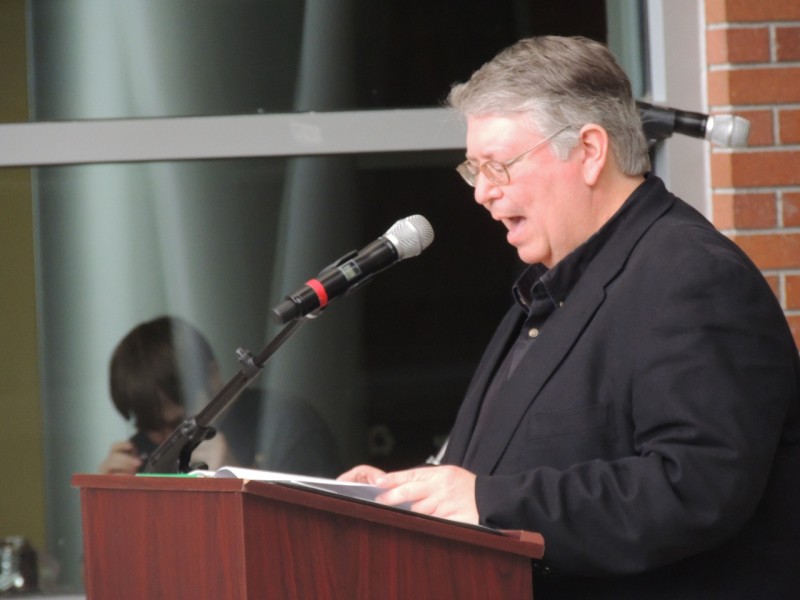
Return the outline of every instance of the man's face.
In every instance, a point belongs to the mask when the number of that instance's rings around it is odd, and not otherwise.
[[[474,189],[475,200],[489,211],[493,219],[501,222],[507,228],[507,242],[516,248],[521,259],[528,264],[541,263],[551,267],[584,241],[581,208],[587,189],[583,183],[577,151],[573,150],[566,161],[558,160],[548,141],[509,167],[510,183],[505,185],[494,184],[482,173],[478,175]],[[520,119],[490,115],[467,118],[467,158],[475,167],[488,160],[507,162],[542,140],[544,136],[526,129]]]

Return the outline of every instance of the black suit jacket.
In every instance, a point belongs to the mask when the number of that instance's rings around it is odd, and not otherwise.
[[[800,598],[800,363],[786,320],[772,290],[750,260],[701,215],[668,192],[658,178],[650,177],[606,226],[615,228],[560,308],[550,316],[537,339],[502,389],[477,438],[471,440],[484,391],[524,318],[518,306],[511,309],[486,350],[459,412],[444,462],[460,465],[476,473],[476,500],[482,523],[497,527],[540,531],[547,546],[535,585],[536,598]]]

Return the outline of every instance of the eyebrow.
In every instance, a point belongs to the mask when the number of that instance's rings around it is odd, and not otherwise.
[[[484,162],[488,160],[499,160],[495,157],[493,151],[487,154],[483,154],[483,158],[474,156],[471,156],[467,153],[465,153],[465,159],[470,162]]]
[[[490,150],[488,152],[484,152],[481,156],[470,156],[468,152],[465,152],[465,157],[467,161],[484,162],[489,160],[493,160],[503,162],[501,159],[497,158],[496,152],[498,149],[496,140],[492,140],[489,145]],[[503,149],[507,152],[507,148]]]

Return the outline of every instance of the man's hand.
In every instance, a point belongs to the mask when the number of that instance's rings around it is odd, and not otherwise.
[[[413,511],[424,514],[468,523],[477,524],[479,519],[475,498],[475,475],[461,467],[449,466],[424,467],[389,473],[385,473],[379,469],[365,465],[361,465],[340,476],[340,480],[372,484],[388,490],[377,497],[378,502],[389,505],[395,505],[409,502]]]
[[[381,477],[385,476],[386,474],[383,470],[367,465],[359,465],[340,475],[336,480],[349,482],[376,485],[376,480]]]

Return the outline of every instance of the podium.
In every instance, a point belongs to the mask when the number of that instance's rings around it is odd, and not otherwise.
[[[542,557],[544,547],[541,535],[527,532],[500,532],[429,517],[393,508],[284,484],[222,478],[114,476],[75,474],[71,483],[80,490],[83,524],[85,585],[88,600],[168,599],[261,600],[423,600],[508,598],[533,599],[531,560]]]

